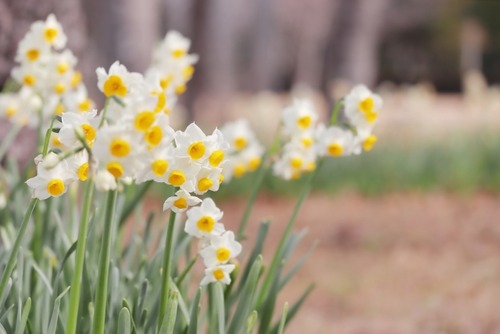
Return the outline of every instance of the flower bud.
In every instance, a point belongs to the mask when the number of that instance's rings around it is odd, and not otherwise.
[[[116,190],[117,188],[117,184],[115,179],[113,175],[106,170],[101,170],[99,171],[98,171],[95,177],[95,185],[97,190],[99,191],[103,191]]]

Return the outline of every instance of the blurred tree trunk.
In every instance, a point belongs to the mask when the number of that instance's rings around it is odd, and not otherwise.
[[[346,79],[352,83],[363,83],[371,86],[375,84],[378,68],[378,46],[382,37],[382,29],[385,17],[386,10],[391,0],[343,0],[340,4],[332,31],[331,46],[327,56],[332,58],[327,59],[327,65],[330,67],[327,81],[334,78]]]

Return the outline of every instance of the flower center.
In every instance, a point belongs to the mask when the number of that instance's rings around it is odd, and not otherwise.
[[[67,72],[69,69],[69,65],[67,63],[63,62],[57,65],[57,70],[59,74],[63,74]]]
[[[47,27],[49,28],[45,28],[44,33],[44,37],[45,41],[51,44],[53,43],[58,34],[58,30],[56,28],[52,27]]]
[[[186,85],[180,85],[175,87],[175,92],[177,95],[181,95],[185,92],[187,88]]]
[[[107,171],[112,174],[115,178],[119,178],[123,175],[124,171],[123,166],[118,162],[111,162],[107,164]]]
[[[122,78],[116,75],[112,75],[107,78],[107,79],[104,85],[103,89],[105,96],[110,97],[108,96],[116,95],[121,97],[125,97],[127,94],[128,90],[123,81]]]
[[[198,189],[203,192],[207,191],[213,185],[213,181],[211,179],[204,177],[206,178],[201,178],[198,182]]]
[[[188,155],[192,158],[190,159],[196,160],[200,159],[205,153],[206,147],[205,149],[205,145],[202,141],[198,141],[191,144],[188,148]]]
[[[25,54],[29,61],[35,61],[39,58],[40,52],[38,49],[28,49]]]
[[[251,159],[250,159],[248,163],[248,170],[252,172],[254,171],[260,166],[261,162],[261,158],[259,157],[255,157]]]
[[[92,101],[88,98],[87,98],[78,104],[79,111],[82,112],[88,112],[91,108]]]
[[[216,253],[216,257],[219,262],[223,263],[229,260],[230,256],[231,253],[229,249],[224,247],[220,247],[222,248],[217,249]]]
[[[52,196],[58,196],[62,194],[64,192],[65,188],[64,182],[60,179],[52,179],[47,185],[47,189],[48,193]]]
[[[197,222],[197,226],[199,230],[206,233],[210,233],[213,229],[215,224],[215,220],[210,216],[202,216]]]
[[[329,144],[327,149],[330,156],[341,156],[343,153],[343,148],[340,144],[336,143],[332,143],[330,144]]]
[[[217,150],[213,152],[212,153],[209,158],[209,162],[212,167],[217,167],[221,163],[224,158],[224,152],[221,150]]]
[[[155,115],[153,112],[149,111],[144,111],[140,113],[135,117],[135,119],[134,124],[136,129],[140,131],[145,131],[152,125],[155,120]]]
[[[224,274],[223,270],[218,268],[213,271],[213,275],[216,280],[219,281],[223,279],[224,278]]]
[[[87,123],[85,123],[81,125],[81,127],[83,131],[86,142],[88,143],[92,142],[95,138],[96,134],[96,129],[95,131],[94,127]]]
[[[157,100],[157,104],[156,104],[154,112],[157,113],[161,111],[165,108],[166,102],[166,96],[164,92],[157,92],[153,94],[156,95],[158,99]]]
[[[312,120],[311,116],[307,115],[305,116],[299,117],[297,120],[297,125],[302,129],[307,129],[310,125],[312,121]]]
[[[186,177],[184,173],[181,171],[176,170],[171,172],[168,178],[168,181],[171,185],[176,186],[181,186],[186,181]]]
[[[182,198],[179,198],[173,202],[173,205],[179,209],[183,209],[187,208],[187,201],[186,199],[181,197]]]
[[[238,137],[234,139],[234,145],[237,150],[241,150],[245,148],[247,145],[247,139],[244,137]]]
[[[151,128],[146,132],[145,137],[146,142],[151,146],[157,146],[161,141],[163,137],[163,132],[160,126],[156,125]]]
[[[378,114],[374,109],[374,103],[373,98],[369,97],[359,102],[359,107],[360,111],[364,114],[365,118],[368,123],[372,123],[377,119],[378,115]]]
[[[78,176],[80,181],[86,181],[88,178],[89,165],[88,162],[85,162],[78,168],[77,173]]]
[[[186,50],[182,49],[174,49],[172,52],[172,57],[177,59],[181,58],[187,54]]]
[[[370,151],[373,147],[377,141],[377,137],[375,135],[371,135],[365,139],[362,144],[365,151]]]
[[[71,79],[71,84],[72,88],[76,88],[81,82],[82,80],[82,76],[81,72],[77,71],[75,71],[72,76]]]
[[[314,142],[312,138],[310,137],[303,137],[301,140],[302,144],[307,148],[311,146]]]
[[[234,176],[238,178],[243,176],[246,172],[246,170],[245,165],[241,164],[238,164],[234,166],[233,172]]]
[[[185,79],[190,79],[194,73],[195,69],[193,66],[186,66],[183,70],[183,75]]]
[[[156,160],[152,163],[151,168],[154,174],[158,176],[163,176],[167,170],[169,165],[168,161],[161,159],[157,159],[159,160]]]
[[[131,149],[129,143],[126,141],[122,139],[117,138],[112,141],[109,148],[112,155],[116,157],[125,157],[129,154]]]
[[[290,166],[295,169],[299,169],[301,168],[303,164],[303,160],[302,159],[298,157],[295,157],[290,159]]]
[[[36,79],[33,75],[29,74],[28,74],[23,77],[23,81],[24,85],[29,86],[31,87],[35,85],[36,81]]]
[[[62,95],[66,90],[66,86],[64,85],[65,84],[60,82],[58,83],[54,86],[54,92],[57,94]]]

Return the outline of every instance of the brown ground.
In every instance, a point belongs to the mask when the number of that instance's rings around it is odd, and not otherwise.
[[[350,193],[331,198],[317,195],[311,196],[305,204],[297,221],[296,230],[306,228],[309,232],[298,253],[304,252],[316,239],[319,243],[311,259],[307,262],[281,297],[280,302],[293,301],[310,282],[316,282],[317,287],[286,333],[334,334],[407,333],[500,333],[500,198],[482,194],[469,197],[441,194],[398,194],[377,198],[364,198]],[[292,210],[294,200],[261,196],[253,216],[253,224],[263,218],[272,218],[274,223],[271,228],[272,236],[277,240]],[[224,222],[228,228],[235,228],[245,205],[244,199],[219,203],[225,213]],[[266,245],[268,253],[274,249],[277,241]],[[249,232],[257,230],[254,225]],[[270,255],[264,258],[270,262]]]

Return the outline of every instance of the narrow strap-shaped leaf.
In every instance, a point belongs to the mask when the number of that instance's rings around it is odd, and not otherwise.
[[[218,320],[218,333],[220,334],[224,334],[225,332],[225,311],[224,294],[223,287],[220,282],[216,282],[214,285],[214,293],[215,303],[217,308]]]
[[[117,330],[116,334],[130,334],[131,332],[131,317],[128,308],[124,307],[123,307],[119,313]]]
[[[257,322],[258,318],[258,314],[256,310],[253,310],[249,316],[247,320],[247,325],[246,334],[251,334]]]
[[[69,291],[71,287],[69,286],[59,295],[58,295],[54,302],[54,305],[52,313],[48,327],[46,333],[49,334],[55,334],[57,329],[57,325],[59,316],[60,303],[63,296]]]
[[[5,309],[4,313],[0,315],[0,325],[8,315],[8,314],[15,306],[15,304],[11,304],[8,308]]]
[[[140,289],[138,298],[137,302],[137,306],[134,310],[134,314],[135,322],[139,324],[141,324],[140,318],[141,318],[143,312],[144,304],[145,299],[149,284],[149,282],[146,278],[141,285],[141,289]]]
[[[305,254],[302,255],[293,266],[283,277],[280,282],[279,289],[280,290],[284,288],[284,287],[293,276],[300,268],[311,255],[317,245],[317,242],[315,241]]]
[[[285,322],[285,327],[294,317],[309,295],[311,293],[315,286],[314,284],[310,284],[308,287],[295,303],[289,309],[287,318]],[[278,334],[279,324],[275,324],[272,329],[270,333],[273,334]]]
[[[230,323],[228,329],[228,333],[239,333],[242,329],[245,330],[245,322],[249,315],[252,309],[254,302],[256,294],[256,288],[259,278],[262,267],[262,256],[259,255],[253,264],[251,269],[246,283],[242,290],[236,310]]]
[[[200,307],[200,301],[202,289],[200,286],[197,291],[192,303],[190,313],[190,319],[188,325],[188,329],[187,334],[197,334],[198,330],[198,314]]]
[[[16,328],[16,334],[23,334],[25,331],[26,326],[31,307],[31,298],[28,297],[23,307],[21,316],[20,321],[17,325]]]
[[[175,322],[177,314],[179,292],[175,290],[171,290],[169,296],[168,301],[166,307],[166,311],[159,333],[172,334],[174,330],[175,326]]]
[[[288,303],[285,303],[284,306],[280,321],[278,329],[278,333],[276,334],[283,334],[285,323],[287,318],[288,310]]]

